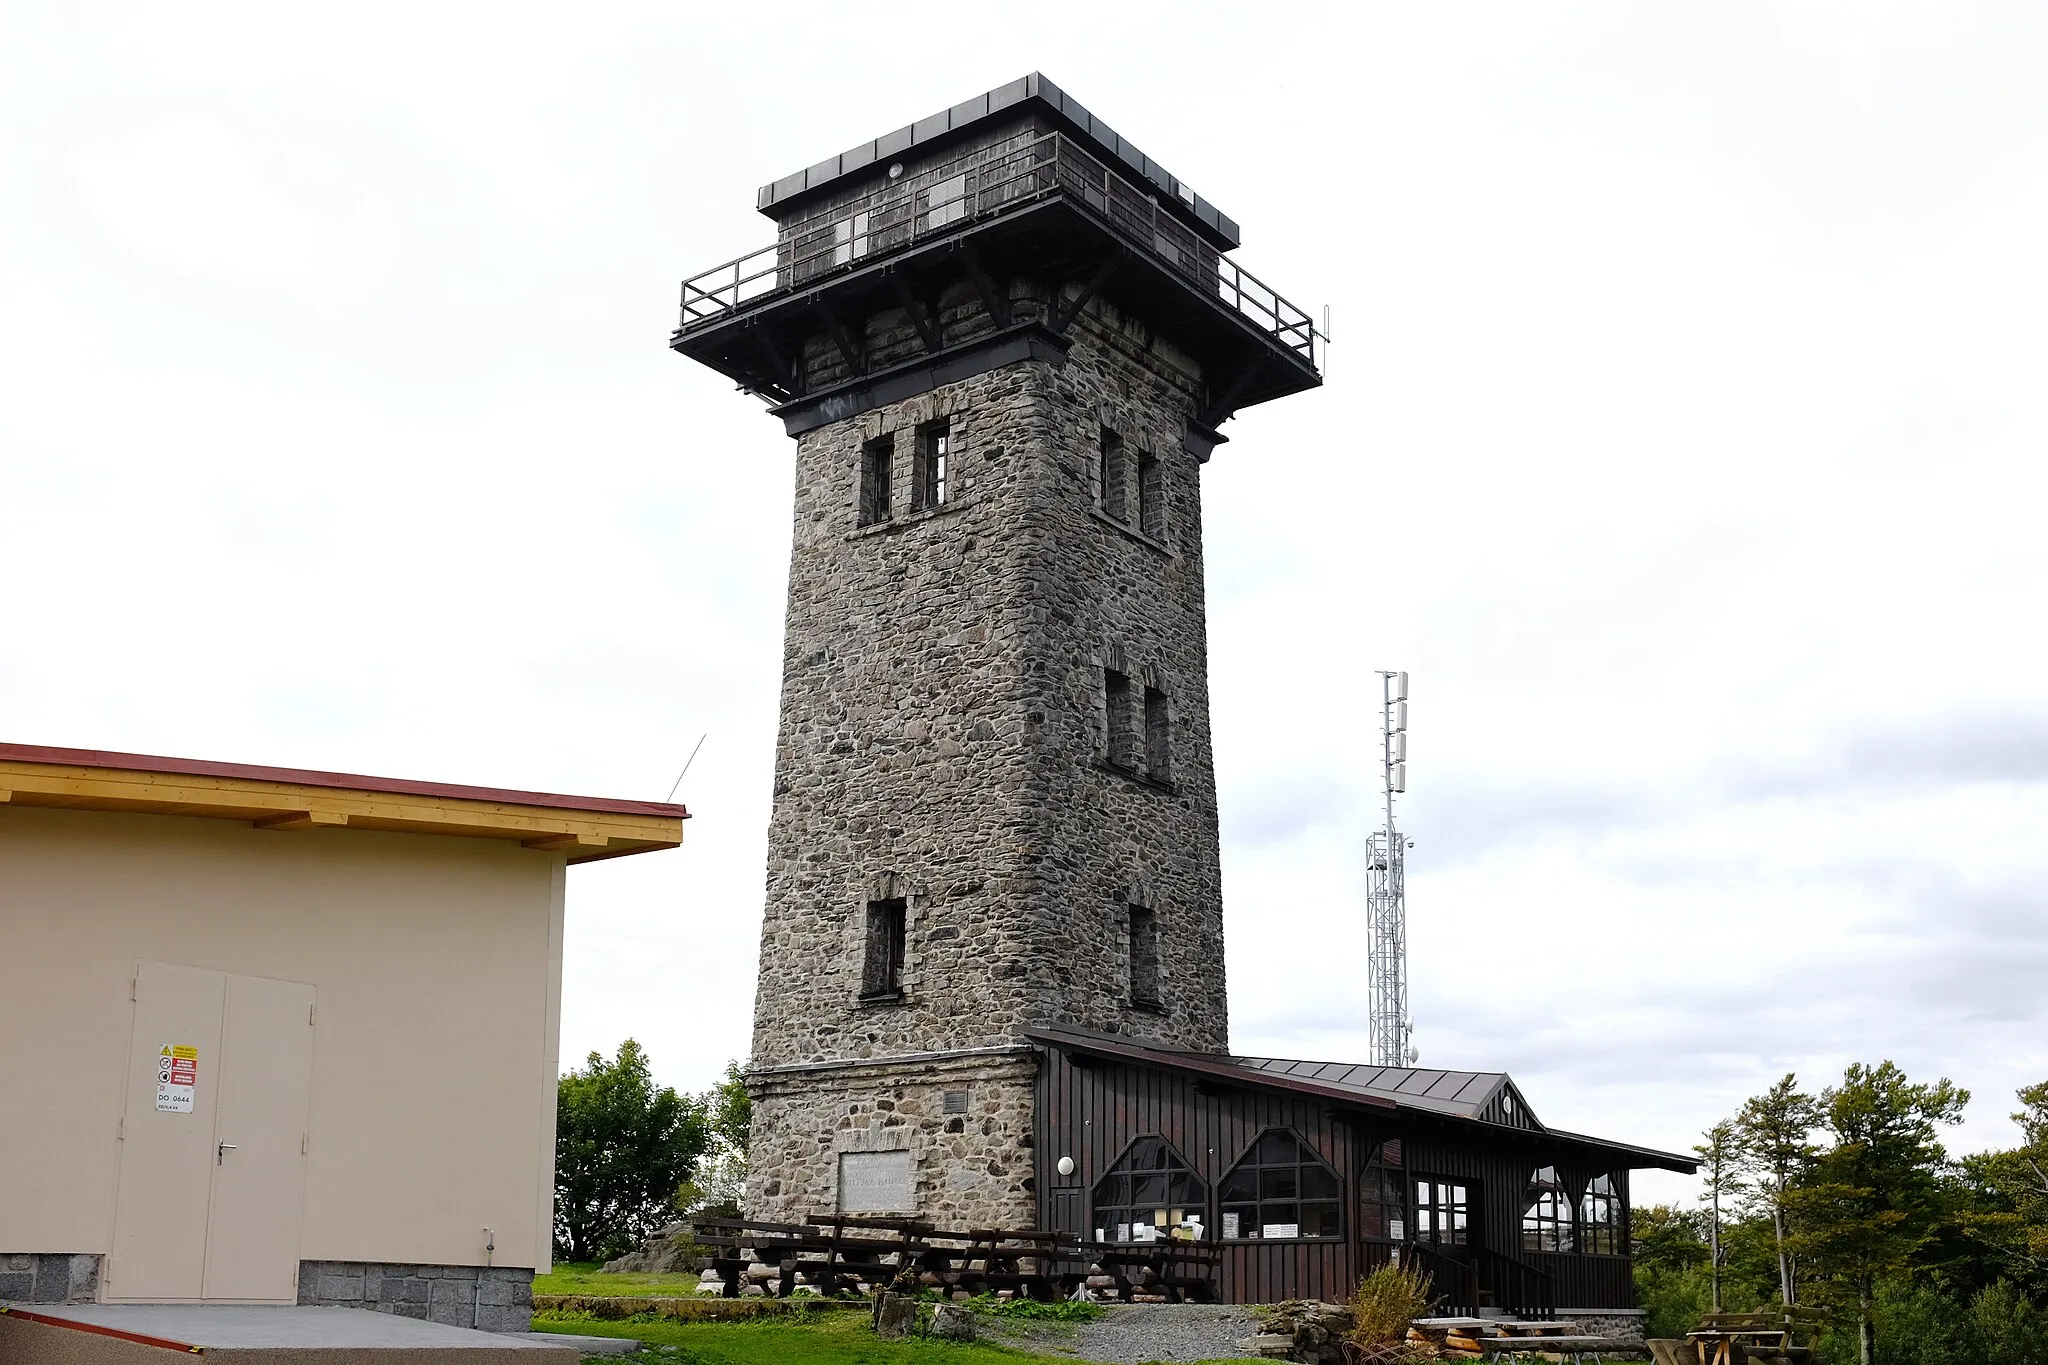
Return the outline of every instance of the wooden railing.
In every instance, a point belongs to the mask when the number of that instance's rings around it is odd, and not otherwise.
[[[1545,1319],[1553,1315],[1556,1307],[1553,1278],[1549,1272],[1511,1255],[1484,1248],[1472,1248],[1481,1284],[1493,1300],[1492,1305],[1524,1318]]]
[[[1480,1305],[1479,1285],[1474,1265],[1444,1254],[1425,1244],[1417,1242],[1409,1244],[1407,1252],[1413,1266],[1430,1276],[1430,1298],[1432,1309],[1438,1314],[1450,1316],[1475,1314]]]

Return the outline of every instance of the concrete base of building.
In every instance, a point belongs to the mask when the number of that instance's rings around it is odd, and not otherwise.
[[[0,1358],[12,1365],[163,1365],[166,1350],[197,1354],[226,1365],[385,1365],[400,1358],[412,1365],[576,1365],[580,1354],[574,1342],[545,1335],[498,1335],[384,1314],[315,1307],[213,1305],[92,1304],[19,1306],[0,1313]]]
[[[101,1257],[96,1253],[0,1253],[0,1301],[42,1304],[86,1303],[97,1299]]]
[[[527,1333],[531,1326],[533,1270],[525,1268],[319,1261],[300,1262],[298,1301],[299,1305],[360,1308],[398,1317],[495,1333]]]

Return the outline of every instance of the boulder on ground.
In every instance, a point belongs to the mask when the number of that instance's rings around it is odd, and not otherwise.
[[[903,1339],[916,1325],[918,1304],[917,1299],[886,1292],[876,1301],[874,1325],[877,1336],[886,1339]]]
[[[964,1305],[953,1303],[944,1303],[937,1305],[928,1335],[934,1338],[954,1341],[967,1342],[976,1340],[976,1328],[972,1311]]]

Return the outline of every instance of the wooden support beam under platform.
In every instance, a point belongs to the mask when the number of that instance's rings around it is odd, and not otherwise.
[[[747,330],[767,360],[784,394],[791,399],[801,396],[804,390],[803,377],[800,363],[783,355],[766,328],[751,327]]]
[[[1012,311],[1007,290],[999,287],[974,247],[962,244],[959,253],[962,263],[988,314],[998,327],[1008,327],[1012,321]]]
[[[819,315],[832,339],[845,361],[850,374],[857,377],[866,373],[865,347],[855,336],[836,309],[821,303],[818,308]],[[864,340],[865,327],[863,323],[861,340]]]
[[[938,325],[938,311],[919,298],[901,272],[890,271],[888,280],[892,290],[919,336],[927,355],[937,354],[942,348],[942,340]]]
[[[1053,331],[1064,335],[1088,304],[1114,274],[1120,262],[1120,256],[1111,256],[1103,261],[1086,281],[1073,299],[1057,309],[1052,323]]]

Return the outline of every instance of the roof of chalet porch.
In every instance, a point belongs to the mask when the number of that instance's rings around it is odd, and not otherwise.
[[[1626,1159],[1632,1168],[1658,1168],[1692,1175],[1698,1166],[1692,1157],[1560,1130],[1540,1122],[1507,1073],[1395,1067],[1216,1054],[1179,1049],[1071,1027],[1044,1027],[1023,1030],[1027,1038],[1075,1051],[1194,1073],[1242,1086],[1287,1091],[1366,1108],[1401,1111],[1478,1124],[1497,1131],[1516,1131],[1603,1150]]]

